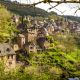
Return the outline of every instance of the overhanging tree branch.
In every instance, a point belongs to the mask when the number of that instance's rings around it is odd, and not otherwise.
[[[56,8],[59,4],[57,4],[54,6],[53,7],[50,3],[49,6],[50,4],[51,8],[49,8],[49,10],[53,8],[59,12],[64,15],[63,13],[67,10],[63,11],[63,12]]]
[[[61,3],[59,3],[54,6],[50,5],[52,6],[48,9],[51,9],[56,7]]]
[[[80,0],[76,1],[77,0],[66,1],[68,0],[62,0],[58,1],[52,0],[42,0],[44,1],[40,1],[34,4],[36,5],[42,3],[59,3],[57,4],[66,3],[80,3]]]

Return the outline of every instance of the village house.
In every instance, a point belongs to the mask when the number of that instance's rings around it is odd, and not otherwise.
[[[37,30],[37,38],[43,37],[49,35],[47,29],[43,27],[39,28]]]
[[[12,20],[16,25],[19,21],[19,16],[15,15],[13,15]]]
[[[25,50],[26,49],[28,53],[37,53],[36,44],[32,42],[28,42],[25,46]]]
[[[29,27],[31,28],[27,28],[27,32],[24,34],[26,38],[26,42],[30,42],[35,41],[35,40],[37,36],[37,29],[34,28],[36,27]]]
[[[37,34],[37,38],[44,37],[44,34],[41,32]]]
[[[48,34],[52,35],[54,31],[54,26],[52,24],[48,23],[46,24],[48,25],[44,25],[46,32],[46,34],[50,35]]]
[[[3,61],[5,65],[5,70],[14,69],[16,65],[16,53],[15,52],[8,43],[0,43],[0,61]]]
[[[20,49],[18,44],[17,43],[13,43],[12,45],[11,43],[11,46],[15,52],[19,50]]]
[[[41,46],[37,45],[36,46],[37,52],[39,52],[43,51],[43,49],[39,47]]]
[[[29,43],[25,44],[25,48],[28,54],[29,53],[36,53],[42,51],[44,49],[40,48],[41,47],[37,44],[32,42],[27,42]]]
[[[19,47],[19,49],[23,49],[26,41],[25,36],[22,34],[18,34],[17,41],[17,43]],[[15,45],[16,47],[18,46],[16,45]]]

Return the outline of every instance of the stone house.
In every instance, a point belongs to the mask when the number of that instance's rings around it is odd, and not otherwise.
[[[26,42],[30,42],[35,41],[35,40],[37,36],[37,29],[33,28],[35,27],[31,27],[29,28],[28,28],[26,33],[24,34],[26,39]]]
[[[26,41],[25,36],[22,34],[18,34],[17,41],[17,43],[19,47],[19,49],[23,49]]]
[[[44,37],[44,34],[41,32],[37,34],[37,38]]]
[[[47,29],[42,27],[43,28],[38,28],[37,34],[37,38],[44,37],[44,36],[48,36],[49,35]]]
[[[32,19],[34,20],[31,20],[31,24],[36,25],[38,25],[38,21],[36,19]]]
[[[42,28],[38,28],[37,34],[37,38],[44,37],[44,36],[48,36],[49,34],[48,30],[44,27],[40,27]]]
[[[38,28],[37,31],[37,38],[44,37],[44,28]]]
[[[37,52],[43,51],[40,47],[39,45],[36,45]]]
[[[11,45],[13,49],[15,52],[19,50],[19,45],[16,43],[15,43]]]
[[[19,21],[19,16],[13,15],[12,19],[15,24],[17,24]]]
[[[54,31],[54,26],[50,24],[46,26],[46,28],[49,34],[52,35]]]
[[[3,61],[5,65],[5,70],[12,69],[14,69],[16,65],[16,54],[9,44],[7,43],[0,43],[0,61]]]
[[[25,45],[25,49],[26,49],[28,53],[37,53],[36,44],[31,42],[29,42]]]

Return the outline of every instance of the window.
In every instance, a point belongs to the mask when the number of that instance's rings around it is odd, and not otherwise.
[[[8,54],[8,58],[9,60],[9,56]]]
[[[1,50],[0,52],[1,54]]]
[[[10,61],[9,64],[10,65],[13,63]]]
[[[8,48],[7,47],[6,51],[10,52],[10,49]]]
[[[33,49],[33,47],[30,47],[30,49]]]
[[[11,55],[11,59],[13,59],[13,55]]]

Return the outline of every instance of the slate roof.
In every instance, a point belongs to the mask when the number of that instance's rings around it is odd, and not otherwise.
[[[8,43],[0,43],[0,56],[10,55],[15,54],[17,54],[15,52]]]

